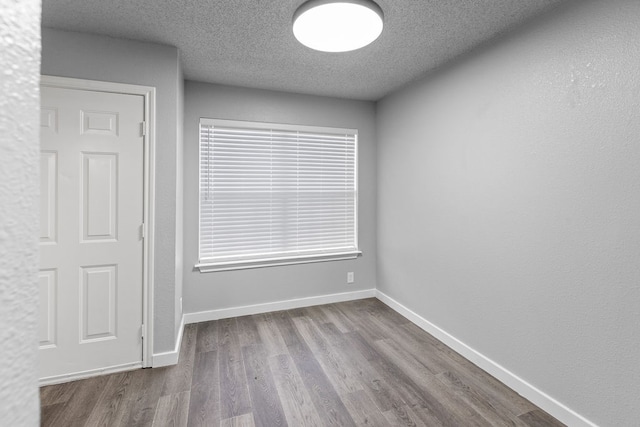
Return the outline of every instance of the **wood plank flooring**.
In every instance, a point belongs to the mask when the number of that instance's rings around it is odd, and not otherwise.
[[[563,426],[559,422],[419,328],[376,299],[362,300],[207,322],[185,327],[178,366],[130,371],[40,388],[42,426],[185,426],[255,427],[298,426]]]

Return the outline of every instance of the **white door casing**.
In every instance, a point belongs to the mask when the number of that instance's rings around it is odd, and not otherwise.
[[[150,354],[146,335],[143,349],[143,324],[149,325],[152,258],[149,239],[152,187],[151,160],[148,128],[152,89],[135,87],[134,94],[120,93],[123,85],[44,77],[41,88],[41,151],[40,322],[40,384],[59,382],[105,372],[149,366]]]

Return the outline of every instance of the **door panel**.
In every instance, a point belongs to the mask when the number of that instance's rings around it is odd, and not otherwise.
[[[40,198],[40,243],[56,243],[57,219],[57,153],[53,152],[41,151],[40,178],[41,185]]]
[[[38,275],[39,291],[39,301],[40,307],[39,326],[40,348],[52,348],[56,346],[56,341],[55,337],[56,329],[56,310],[57,288],[57,272],[54,268],[49,270],[41,270]]]
[[[144,148],[140,125],[144,118],[144,98],[140,96],[83,90],[41,87],[41,148],[40,319],[40,378],[47,378],[138,364],[142,362],[142,350],[143,242],[140,230],[143,222],[143,162]]]
[[[117,224],[117,170],[118,158],[116,153],[82,153],[83,170],[82,177],[82,199],[80,203],[83,210],[82,220],[83,236],[83,241],[117,240],[116,232]]]
[[[116,328],[117,303],[115,297],[117,285],[117,265],[104,265],[106,266],[86,267],[82,267],[81,306],[81,315],[82,319],[81,330],[81,342],[86,343],[92,340],[98,340],[113,339],[117,337]]]

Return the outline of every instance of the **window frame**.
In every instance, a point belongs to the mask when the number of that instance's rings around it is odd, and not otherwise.
[[[220,119],[200,117],[198,124],[198,261],[195,267],[202,273],[277,266],[355,259],[362,255],[359,245],[359,225],[358,221],[359,211],[359,190],[358,186],[359,158],[358,129],[344,128],[251,121]],[[245,129],[274,130],[308,132],[345,134],[354,135],[354,220],[354,239],[355,249],[348,251],[330,251],[305,255],[301,254],[293,255],[283,254],[260,258],[254,258],[222,260],[214,261],[210,259],[203,258],[201,252],[201,243],[202,237],[201,230],[202,198],[201,183],[202,161],[202,144],[201,133],[203,125],[209,125],[225,127],[233,127]]]

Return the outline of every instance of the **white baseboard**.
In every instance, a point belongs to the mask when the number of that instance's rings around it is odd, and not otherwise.
[[[510,388],[568,426],[574,426],[597,427],[597,425],[516,375],[491,359],[472,348],[444,330],[427,320],[379,290],[376,290],[376,297],[381,301],[419,327],[429,333],[464,357],[502,382]]]
[[[67,374],[45,377],[39,379],[39,386],[44,386],[69,382],[87,378],[97,376],[137,369],[142,367],[142,362],[133,362],[135,363],[130,363],[103,368],[94,369]]]
[[[176,342],[174,350],[166,352],[154,354],[153,357],[152,368],[174,365],[178,363],[181,344],[184,329],[185,321],[185,315],[183,314],[179,328]]]
[[[354,300],[375,297],[377,293],[375,289],[364,290],[302,298],[266,303],[222,309],[212,310],[185,314],[185,324],[195,323],[221,319],[284,310]]]

